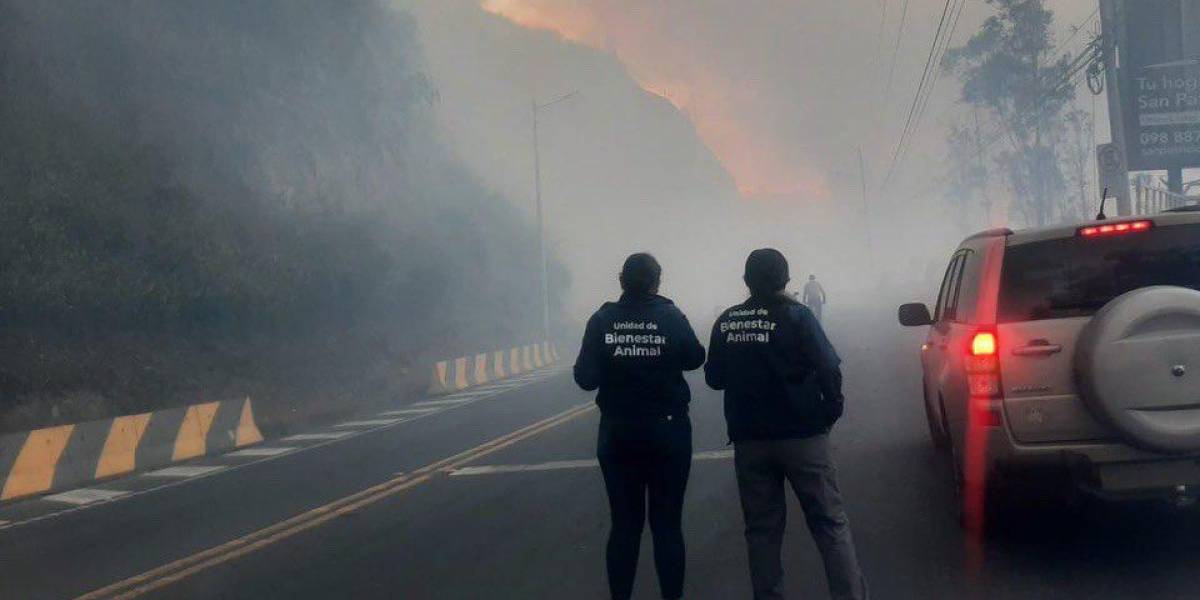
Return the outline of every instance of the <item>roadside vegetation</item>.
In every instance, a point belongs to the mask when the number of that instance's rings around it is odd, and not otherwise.
[[[429,359],[532,339],[540,324],[536,236],[526,217],[474,180],[434,138],[437,92],[421,72],[411,19],[382,2],[298,0],[175,2],[92,2],[0,0],[0,273],[0,429],[8,431],[215,399],[251,396],[271,423],[343,411],[358,403],[393,399],[427,384]],[[561,268],[553,268],[554,286],[566,285]]]
[[[948,141],[951,186],[965,222],[986,226],[1011,219],[1027,226],[1042,226],[1055,222],[1087,217],[1094,214],[1100,194],[1092,185],[1095,132],[1094,113],[1085,112],[1076,96],[1077,81],[1083,77],[1071,54],[1088,43],[1088,34],[1078,29],[1066,41],[1075,45],[1057,45],[1053,34],[1054,14],[1042,0],[987,0],[994,12],[966,42],[945,52],[942,67],[955,76],[961,85],[960,105],[964,110],[951,125]]]

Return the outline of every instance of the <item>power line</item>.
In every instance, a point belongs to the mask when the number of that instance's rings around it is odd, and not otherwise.
[[[1054,84],[1040,94],[1038,98],[1046,98],[1059,92],[1079,84],[1077,76],[1096,60],[1100,46],[1096,39],[1086,45],[1080,55],[1075,58]],[[902,160],[920,123],[940,74],[941,69],[935,69],[931,84],[925,91],[916,115],[911,126],[906,125],[906,131],[902,136],[885,180],[885,186],[896,168]],[[947,50],[965,3],[965,0],[959,0],[947,35],[943,39],[942,57]],[[1063,48],[1074,40],[1077,36],[1098,13],[1098,8],[1075,28],[1074,33],[1059,47]],[[1001,139],[1000,135],[1004,129],[1001,124],[990,137],[986,145],[980,146],[978,151],[980,155]],[[1037,118],[1050,107],[1044,106],[1031,116]],[[936,181],[940,183],[949,176],[945,175]],[[922,93],[919,86],[918,94]]]
[[[895,148],[891,162],[884,181],[885,187],[893,174],[899,158],[910,134],[913,122],[922,98],[927,83],[930,79],[930,69],[934,58],[941,44],[942,33],[946,31],[952,0],[946,0],[922,75],[902,129],[901,136]]]
[[[907,19],[909,0],[903,0],[899,25],[890,66],[883,96],[885,100],[890,96],[890,92],[892,87],[899,49]]]
[[[882,67],[882,48],[883,36],[886,23],[888,4],[888,0],[881,0],[881,6],[879,28],[877,36],[877,45],[875,53],[875,63],[876,68]]]
[[[987,137],[987,142],[977,147],[974,158],[979,159],[998,142],[1004,139],[1002,135],[1004,128],[1003,124],[998,124]],[[913,200],[935,187],[945,183],[952,175],[951,171],[946,171],[940,176],[930,181],[930,185],[927,186],[920,191],[910,196],[908,199]],[[1048,106],[1044,106],[1032,116],[1037,117],[1048,110]],[[1070,82],[1075,85],[1079,84],[1079,79],[1075,79]]]
[[[1065,42],[1059,45],[1060,48],[1066,48],[1078,35],[1099,13],[1099,7],[1097,6],[1089,16],[1082,21],[1079,25],[1075,27],[1072,33]]]
[[[951,4],[951,0],[946,0],[922,75],[919,81],[917,89],[903,126],[900,138],[893,154],[891,165],[885,178],[885,184],[890,178],[909,133],[915,113],[923,93],[929,74],[930,65],[939,45],[941,35],[945,28],[947,15]]]
[[[897,162],[897,166],[903,161],[922,122],[926,110],[929,104],[943,69],[941,67],[942,63],[956,30],[959,18],[965,5],[965,0],[958,0],[957,6],[951,9],[954,15],[951,21],[948,32],[943,38],[941,47],[931,67],[931,82],[927,87],[905,145]]]

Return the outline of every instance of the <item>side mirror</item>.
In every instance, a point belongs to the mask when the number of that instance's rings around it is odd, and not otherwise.
[[[913,327],[931,325],[933,321],[928,308],[924,303],[908,303],[900,306],[898,310],[898,318],[901,325],[908,327]]]

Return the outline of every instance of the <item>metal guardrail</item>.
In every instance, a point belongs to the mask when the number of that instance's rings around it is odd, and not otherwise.
[[[1160,213],[1166,210],[1197,204],[1197,198],[1171,192],[1165,189],[1134,184],[1133,212],[1138,215],[1148,215]]]

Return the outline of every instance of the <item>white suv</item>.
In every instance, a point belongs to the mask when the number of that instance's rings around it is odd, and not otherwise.
[[[1005,229],[982,232],[965,239],[952,256],[932,312],[923,304],[905,304],[898,309],[901,325],[930,327],[920,355],[924,374],[924,404],[934,445],[951,453],[967,511],[981,508],[988,489],[1036,470],[1060,475],[1063,481],[1104,496],[1166,495],[1183,501],[1200,492],[1200,212],[1186,211],[1013,232]]]

